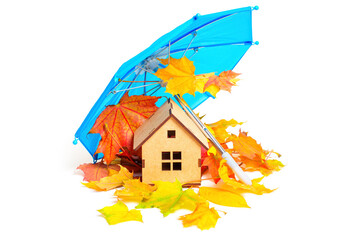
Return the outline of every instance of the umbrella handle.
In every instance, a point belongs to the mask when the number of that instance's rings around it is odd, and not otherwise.
[[[245,173],[239,166],[228,152],[224,152],[222,155],[222,158],[226,160],[227,165],[232,169],[236,177],[246,184],[248,185],[252,185],[252,183],[248,176]]]

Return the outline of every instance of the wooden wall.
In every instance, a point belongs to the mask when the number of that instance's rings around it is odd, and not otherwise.
[[[191,134],[172,117],[168,121],[159,128],[142,146],[142,157],[145,163],[145,168],[142,169],[142,182],[149,183],[160,180],[173,182],[177,179],[182,183],[200,183],[201,177],[201,166],[200,168],[198,162],[201,157],[201,145]],[[169,162],[162,159],[162,151],[170,151],[168,152],[178,151],[182,151],[182,171],[162,171],[162,162]],[[176,138],[167,138],[167,130],[176,130]],[[170,158],[172,159],[172,153]],[[173,160],[169,161],[173,163]]]

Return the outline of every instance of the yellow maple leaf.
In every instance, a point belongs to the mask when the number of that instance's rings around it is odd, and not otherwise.
[[[126,168],[121,166],[121,168],[119,172],[107,177],[102,178],[98,181],[91,181],[87,183],[81,183],[84,185],[89,188],[91,188],[97,191],[106,191],[122,186],[125,180],[132,179],[133,177],[133,173],[130,173]]]
[[[199,190],[199,195],[203,198],[209,201],[219,205],[225,206],[236,207],[240,207],[249,208],[249,207],[244,197],[240,195],[230,191],[225,190],[225,189],[209,187],[200,187]]]
[[[194,87],[195,87],[195,91],[197,91],[201,93],[205,92],[204,91],[204,86],[209,79],[210,77],[214,75],[214,73],[208,73],[206,74],[200,74],[195,76]]]
[[[221,90],[220,89],[218,86],[214,85],[211,85],[209,86],[205,89],[203,90],[209,93],[214,97],[216,97],[217,93]]]
[[[105,190],[97,186],[97,181],[91,181],[86,183],[82,182],[83,185],[89,188],[93,189],[97,191],[105,191]]]
[[[119,200],[116,204],[102,208],[102,209],[98,210],[106,220],[110,226],[119,223],[129,221],[138,221],[143,222],[141,212],[138,210],[133,209],[129,211],[127,206],[125,204],[120,201]]]
[[[273,160],[274,159],[270,160],[266,160],[266,163],[270,170],[276,171],[280,171],[285,165],[281,162],[277,160]]]
[[[252,180],[252,185],[247,185],[233,178],[230,178],[230,174],[232,173],[231,169],[226,165],[226,159],[225,161],[224,159],[220,161],[219,171],[219,175],[226,185],[230,186],[232,188],[227,188],[228,190],[232,190],[237,193],[245,192],[254,194],[261,195],[265,193],[270,193],[274,191],[275,189],[272,190],[267,188],[263,185],[260,184],[260,181],[265,177],[257,178]]]
[[[182,185],[178,180],[174,182],[154,181],[157,190],[152,193],[149,199],[145,200],[145,199],[141,202],[139,204],[136,208],[151,208],[155,207],[160,209],[161,213],[165,216],[169,215],[169,214],[174,212],[179,209],[183,209],[194,210],[197,202],[205,201],[197,195],[192,189],[188,189],[184,191],[182,189]]]
[[[115,191],[114,195],[121,199],[125,201],[134,201],[139,202],[143,200],[144,199],[149,199],[152,192],[156,190],[156,187],[142,182],[141,183],[139,179],[131,179],[133,180],[128,180],[124,182],[124,189],[118,190]]]
[[[186,56],[179,59],[174,58],[170,57],[170,64],[168,64],[168,60],[166,59],[159,61],[168,65],[162,69],[160,67],[154,75],[161,79],[166,85],[166,92],[167,92],[173,95],[182,95],[188,93],[194,95],[196,91],[203,93],[204,87],[209,78],[215,74],[213,73],[195,75],[195,67],[192,60],[191,62]]]
[[[216,139],[221,143],[227,142],[226,141],[226,140],[230,135],[231,134],[226,131],[228,127],[235,127],[243,124],[243,122],[239,122],[234,119],[228,120],[222,119],[214,123],[206,124],[206,126]]]
[[[250,171],[250,172],[254,171],[258,171],[265,176],[267,176],[271,174],[275,171],[280,171],[285,165],[281,162],[278,160],[271,159],[267,160],[260,159],[260,160],[257,158],[253,159],[249,159],[241,157],[241,158],[240,162],[245,163],[241,166],[243,167],[245,171]]]
[[[209,203],[207,202],[201,202],[199,203],[198,203],[194,211],[191,213],[180,217],[179,220],[182,220],[184,228],[185,227],[196,226],[200,229],[202,230],[206,230],[212,228],[214,228],[217,222],[217,221],[220,217],[217,211],[213,208],[209,208]]]

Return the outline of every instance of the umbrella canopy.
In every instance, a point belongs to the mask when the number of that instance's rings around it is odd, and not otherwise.
[[[123,64],[116,73],[100,97],[92,108],[76,133],[74,143],[76,143],[78,138],[92,156],[96,160],[103,156],[94,155],[101,137],[100,134],[88,134],[101,112],[109,105],[116,105],[126,91],[131,95],[146,95],[171,97],[173,96],[165,92],[165,87],[158,84],[159,80],[155,75],[151,74],[159,68],[163,66],[158,59],[171,57],[178,58],[185,56],[194,62],[196,69],[195,74],[200,74],[214,72],[218,75],[220,72],[233,69],[253,43],[252,34],[252,10],[257,10],[257,7],[247,7],[227,11],[205,15],[196,15],[192,18],[160,38],[149,47],[139,54]],[[203,93],[196,92],[194,96],[186,93],[183,98],[193,110],[208,98],[213,96],[207,92]],[[157,103],[158,106],[162,105],[166,98],[162,98]]]

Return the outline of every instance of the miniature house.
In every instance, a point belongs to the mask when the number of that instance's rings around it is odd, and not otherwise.
[[[168,181],[172,182],[177,179],[183,184],[187,183],[192,185],[200,184],[201,180],[201,146],[208,150],[208,144],[207,139],[195,121],[184,111],[173,100],[169,99],[149,118],[134,132],[134,149],[137,150],[141,149],[142,167],[142,181],[146,183],[152,183],[152,181]]]

